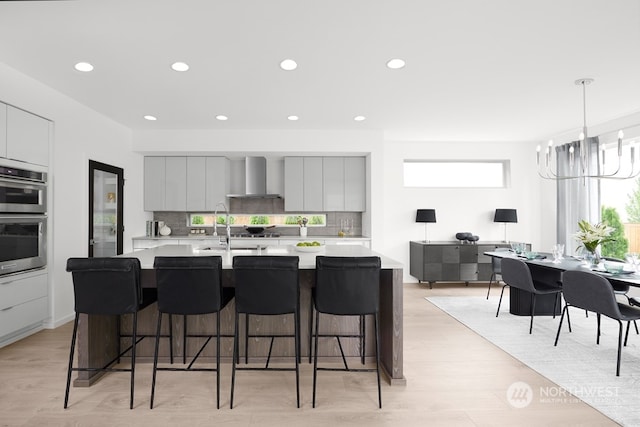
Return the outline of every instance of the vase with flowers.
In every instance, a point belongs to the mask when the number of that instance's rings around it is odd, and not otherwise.
[[[586,252],[585,259],[594,267],[600,263],[600,255],[598,252],[600,245],[607,242],[616,241],[612,236],[612,234],[615,230],[604,223],[592,224],[585,220],[582,220],[578,222],[579,231],[573,236],[579,241]]]

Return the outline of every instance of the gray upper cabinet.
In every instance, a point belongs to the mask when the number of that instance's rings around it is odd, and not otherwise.
[[[304,211],[323,211],[323,157],[306,157],[303,159],[304,167],[303,179],[304,193]]]
[[[204,209],[207,211],[214,211],[216,206],[219,202],[223,202],[228,206],[226,195],[230,193],[230,167],[229,160],[224,157],[206,157],[206,169],[205,178],[206,182],[205,189],[205,205]]]
[[[303,185],[304,169],[303,157],[285,157],[284,162],[284,206],[286,211],[304,211],[304,187]]]
[[[345,199],[344,211],[361,212],[366,210],[366,169],[364,157],[344,157],[344,188]]]
[[[323,188],[323,203],[324,211],[345,211],[345,179],[344,158],[340,157],[323,157],[323,172],[322,176]]]
[[[0,157],[7,157],[7,149],[6,145],[7,137],[7,105],[3,103],[0,103]]]
[[[205,209],[205,200],[203,196],[206,194],[206,157],[187,157],[186,182],[186,210],[191,211],[199,211]]]
[[[160,211],[165,210],[165,172],[166,168],[165,157],[144,157],[144,211]]]
[[[30,113],[12,106],[2,104],[6,110],[6,122],[5,145],[0,139],[0,144],[5,147],[5,152],[4,157],[44,166],[48,166],[49,156],[50,121]],[[2,125],[2,119],[0,119],[0,128]],[[0,109],[0,117],[2,114],[1,107]],[[0,153],[4,150],[0,148]]]
[[[165,183],[166,187],[165,192],[165,210],[170,211],[186,211],[187,176],[187,166],[186,157],[166,157],[166,166]]]
[[[187,157],[186,206],[186,210],[191,212],[204,211],[214,211],[217,203],[222,202],[226,203],[226,196],[229,192],[229,160],[223,157]]]
[[[217,203],[225,200],[226,195],[229,191],[229,168],[228,159],[221,157],[197,157],[170,156],[166,157],[144,157],[144,211],[213,211]]]
[[[365,210],[365,157],[285,157],[285,211],[348,211],[359,212]]]

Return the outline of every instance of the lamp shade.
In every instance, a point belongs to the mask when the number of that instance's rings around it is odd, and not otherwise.
[[[416,215],[416,222],[425,223],[436,223],[436,214],[435,209],[418,209]]]
[[[495,209],[494,222],[513,223],[517,223],[517,209]]]

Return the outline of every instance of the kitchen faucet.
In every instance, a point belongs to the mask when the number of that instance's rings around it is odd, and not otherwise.
[[[226,221],[225,219],[226,227],[226,250],[230,252],[231,246],[231,234],[230,219],[229,210],[223,202],[218,202],[214,208],[214,214],[215,218],[214,223],[214,229],[213,236],[218,236],[217,231],[217,215],[219,206],[223,207],[226,214]]]

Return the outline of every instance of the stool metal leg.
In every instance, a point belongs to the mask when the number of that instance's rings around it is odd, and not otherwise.
[[[137,333],[137,312],[133,312],[133,326],[132,343],[131,366],[131,388],[130,405],[130,409],[133,409],[134,396],[135,376],[135,361],[136,355]]]
[[[154,355],[153,368],[152,381],[152,385],[150,401],[150,409],[153,409],[155,390],[156,381],[157,367],[159,347],[159,340],[161,329],[162,313],[158,311],[158,316],[156,332],[156,338]],[[169,319],[171,319],[171,315],[169,315]]]
[[[66,409],[68,405],[68,401],[70,388],[71,377],[72,375],[73,361],[75,349],[79,315],[80,314],[76,313],[74,323],[72,339],[70,351],[69,362],[68,367],[67,380],[65,392],[64,407]]]
[[[231,393],[230,396],[230,409],[233,409],[234,387],[235,385],[236,365],[237,363],[238,347],[238,341],[239,343],[238,334],[238,327],[239,315],[236,311],[235,316],[235,320],[234,341],[234,345],[232,365]]]

